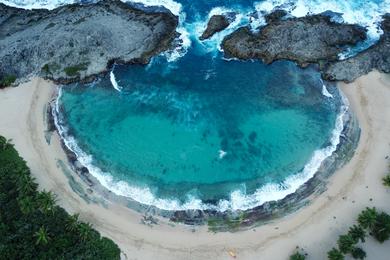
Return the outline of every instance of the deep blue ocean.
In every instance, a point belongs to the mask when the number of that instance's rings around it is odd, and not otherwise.
[[[145,5],[162,5],[180,17],[179,36],[176,49],[155,57],[148,66],[133,65],[129,66],[115,65],[110,74],[91,84],[86,85],[76,84],[61,88],[57,103],[58,116],[56,121],[68,147],[78,155],[79,159],[102,184],[117,194],[131,198],[142,203],[165,209],[211,208],[223,210],[252,208],[267,201],[279,199],[294,191],[315,174],[324,159],[335,151],[343,128],[343,117],[347,108],[346,102],[335,86],[321,80],[319,73],[314,68],[300,69],[292,62],[280,61],[267,66],[258,61],[226,60],[218,47],[224,36],[243,25],[250,25],[253,30],[258,30],[264,23],[263,17],[277,6],[289,11],[291,15],[298,16],[330,10],[341,14],[335,20],[361,24],[369,28],[369,40],[357,48],[346,51],[340,58],[352,55],[375,42],[381,33],[378,29],[380,15],[390,10],[390,1],[340,1],[301,0],[297,1],[277,0],[273,1],[225,0],[172,1],[144,0]],[[203,42],[198,40],[211,14],[235,12],[235,21],[224,31]],[[50,8],[70,2],[7,0],[1,2],[26,7],[45,7]]]

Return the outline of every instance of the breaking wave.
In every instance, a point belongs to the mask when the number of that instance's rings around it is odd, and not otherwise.
[[[101,185],[118,195],[126,197],[143,204],[154,206],[160,209],[167,210],[209,209],[218,210],[223,212],[229,210],[247,210],[266,203],[264,202],[279,200],[296,191],[300,186],[313,177],[320,167],[324,160],[330,156],[336,151],[337,147],[340,142],[340,138],[344,128],[344,118],[348,111],[348,101],[343,97],[343,104],[337,117],[335,122],[335,126],[330,139],[330,145],[324,148],[315,151],[309,161],[305,166],[302,171],[285,179],[282,183],[270,183],[258,188],[253,194],[246,194],[244,189],[238,189],[232,192],[229,200],[220,200],[217,205],[203,203],[202,200],[194,196],[187,195],[187,200],[183,203],[176,199],[166,199],[156,197],[149,188],[133,186],[124,181],[116,181],[109,172],[104,172],[99,168],[94,165],[92,156],[84,152],[79,146],[75,138],[69,134],[69,131],[61,117],[60,108],[60,98],[62,94],[61,87],[54,105],[53,113],[54,121],[60,135],[68,149],[75,153],[80,163],[89,170],[90,174],[96,178]]]

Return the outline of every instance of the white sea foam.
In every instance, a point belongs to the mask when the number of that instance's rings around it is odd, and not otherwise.
[[[368,41],[361,45],[360,49],[366,48],[375,42],[380,36],[382,32],[379,27],[379,23],[382,15],[390,11],[390,0],[376,1],[368,1],[358,0],[351,1],[329,0],[325,1],[321,0],[266,0],[255,4],[255,9],[260,13],[270,13],[276,6],[287,11],[293,16],[298,17],[306,16],[308,14],[318,14],[326,11],[330,11],[341,14],[344,22],[354,24],[362,25],[368,29]],[[340,58],[344,59],[352,55],[354,53],[346,53],[340,54]]]
[[[329,92],[325,84],[321,78],[320,82],[321,80],[322,88],[322,93],[325,97],[332,98],[333,98],[333,95],[330,93]]]
[[[122,88],[122,86],[121,88],[116,80],[115,74],[114,74],[113,70],[111,70],[110,75],[110,80],[112,85],[117,91],[121,92]]]
[[[323,84],[322,89],[322,94],[325,96],[329,98],[333,98],[333,95],[329,93],[325,84]]]
[[[205,204],[198,198],[194,196],[187,196],[187,200],[183,203],[175,199],[169,199],[157,198],[148,187],[141,187],[133,186],[126,182],[115,180],[110,173],[104,172],[94,165],[92,156],[84,152],[78,145],[74,137],[70,136],[67,129],[60,119],[60,98],[62,94],[62,89],[60,89],[57,97],[53,114],[55,124],[67,148],[75,153],[80,163],[89,170],[90,174],[98,180],[100,184],[118,195],[130,198],[140,203],[147,205],[152,205],[158,208],[166,210],[211,209],[222,211],[231,210],[244,210],[256,207],[268,201],[273,201],[282,199],[289,194],[293,193],[304,183],[314,176],[319,169],[323,161],[330,156],[336,151],[337,146],[340,142],[340,137],[344,127],[344,117],[348,110],[348,104],[346,99],[342,96],[344,104],[341,108],[340,112],[336,119],[335,126],[330,139],[330,145],[314,152],[312,157],[302,171],[285,179],[281,184],[271,183],[265,185],[259,188],[252,194],[246,194],[244,187],[231,193],[230,200],[223,200],[219,201],[218,205]]]
[[[76,3],[79,1],[71,0],[0,0],[0,2],[5,4],[9,6],[21,8],[26,9],[48,9],[50,10],[63,5]]]

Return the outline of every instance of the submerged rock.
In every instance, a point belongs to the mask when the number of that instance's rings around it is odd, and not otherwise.
[[[38,74],[61,83],[92,79],[95,75],[105,71],[113,62],[124,63],[147,63],[151,57],[169,48],[176,35],[176,29],[178,22],[178,18],[169,12],[146,12],[128,5],[118,0],[106,0],[93,4],[82,5],[76,4],[63,6],[51,11],[42,9],[36,10],[27,10],[10,7],[0,3],[0,79],[7,75],[13,75],[21,77]]]
[[[230,21],[229,18],[224,15],[213,15],[208,22],[206,30],[203,33],[200,37],[200,40],[205,40],[211,38],[214,34],[223,30],[229,26],[230,25]]]
[[[288,59],[296,62],[301,66],[305,66],[310,63],[318,63],[322,61],[337,61],[338,55],[350,45],[354,45],[362,40],[366,39],[366,29],[358,25],[343,24],[332,22],[328,16],[322,15],[315,15],[298,18],[294,18],[280,19],[286,14],[283,12],[279,12],[274,15],[272,14],[268,16],[269,23],[258,32],[253,32],[247,27],[240,28],[225,38],[222,43],[222,48],[227,56],[234,57],[241,59],[260,59],[268,64],[280,59]]]
[[[323,77],[328,80],[334,80],[341,81],[350,82],[362,75],[366,74],[371,71],[375,69],[382,72],[386,73],[390,73],[390,14],[386,14],[381,24],[381,27],[383,31],[383,34],[377,43],[369,48],[353,57],[340,61],[332,63],[327,66],[323,69]]]

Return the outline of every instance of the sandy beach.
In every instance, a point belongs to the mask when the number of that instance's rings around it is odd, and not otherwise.
[[[168,224],[162,220],[160,225],[147,226],[141,223],[142,215],[125,207],[110,201],[97,194],[74,173],[70,169],[56,133],[51,134],[46,132],[46,108],[57,88],[53,83],[37,78],[15,88],[0,89],[0,134],[8,138],[12,138],[16,148],[25,159],[41,189],[51,190],[57,195],[58,203],[70,213],[80,213],[80,218],[89,222],[104,235],[114,240],[122,250],[124,259],[232,259],[228,251],[234,251],[238,259],[287,259],[297,246],[302,247],[309,255],[309,259],[326,259],[326,252],[336,245],[336,240],[339,235],[347,231],[348,227],[353,224],[358,213],[367,206],[373,206],[390,213],[390,190],[384,187],[381,180],[387,170],[390,160],[385,158],[390,155],[390,76],[375,71],[349,84],[340,83],[339,86],[349,100],[351,109],[358,119],[362,131],[359,144],[353,159],[329,178],[326,191],[312,201],[309,205],[294,213],[250,230],[233,233],[209,233],[206,227],[195,227]],[[369,259],[387,259],[390,252],[390,240],[381,245],[370,238],[363,246]]]

